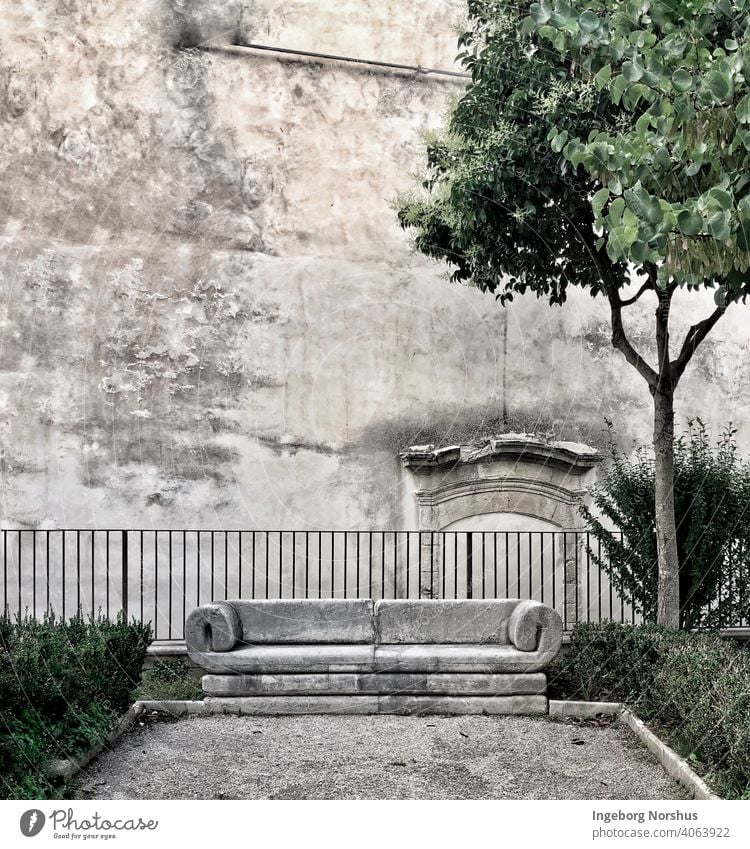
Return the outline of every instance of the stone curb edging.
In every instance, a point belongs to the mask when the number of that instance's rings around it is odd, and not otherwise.
[[[57,759],[50,762],[47,771],[50,776],[68,779],[72,778],[86,766],[100,753],[130,729],[143,713],[150,711],[155,711],[169,714],[173,716],[181,716],[189,714],[200,714],[205,712],[205,707],[203,701],[165,701],[139,700],[132,705],[120,721],[115,729],[99,744],[77,759]]]
[[[100,753],[130,729],[139,718],[147,711],[155,711],[176,716],[183,716],[189,714],[201,714],[205,712],[205,707],[203,701],[156,701],[142,700],[134,703],[129,709],[112,732],[101,742],[78,759],[59,759],[51,761],[48,766],[47,771],[50,776],[68,779],[72,778],[93,760]]]
[[[143,712],[153,711],[174,716],[197,715],[209,713],[203,700],[143,700],[135,703],[141,706]]]
[[[720,800],[721,797],[712,792],[703,779],[695,773],[688,763],[655,735],[635,714],[620,703],[607,702],[563,701],[549,700],[549,715],[553,717],[567,717],[590,718],[600,715],[612,715],[617,717],[618,721],[626,725],[656,758],[667,774],[692,793],[694,800]]]
[[[128,731],[144,711],[143,702],[135,702],[129,709],[112,732],[102,741],[78,759],[59,759],[51,761],[47,770],[49,775],[67,779],[71,778],[79,772],[105,748],[114,742],[127,731]]]
[[[617,715],[623,708],[622,704],[618,702],[574,701],[553,700],[549,699],[549,715],[552,717],[563,717],[592,718],[598,715]]]
[[[630,728],[649,750],[659,761],[666,772],[677,781],[693,793],[693,798],[700,800],[720,800],[721,797],[713,793],[708,786],[692,769],[685,760],[664,743],[651,731],[646,727],[644,722],[624,707],[619,716],[619,720]]]

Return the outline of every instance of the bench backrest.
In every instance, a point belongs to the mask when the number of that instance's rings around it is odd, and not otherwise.
[[[381,600],[375,604],[375,614],[377,641],[382,644],[469,644],[484,643],[505,645],[509,643],[508,624],[512,613],[519,602],[516,598],[495,600],[446,600],[438,602],[427,600]]]
[[[309,644],[323,643],[346,644],[373,643],[374,639],[373,602],[369,599],[342,599],[304,600],[233,600],[229,603],[237,612],[241,625],[243,641],[249,644],[281,644],[286,643]]]

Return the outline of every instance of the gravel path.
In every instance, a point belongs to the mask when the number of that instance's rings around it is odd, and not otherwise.
[[[344,716],[250,717],[212,716],[168,721],[152,718],[121,738],[110,751],[101,754],[78,778],[77,798],[116,799],[358,799],[362,798],[421,799],[684,799],[684,794],[625,727],[527,717],[450,717]]]

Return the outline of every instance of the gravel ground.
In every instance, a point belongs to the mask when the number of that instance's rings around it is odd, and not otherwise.
[[[148,717],[95,760],[77,779],[76,798],[111,799],[438,799],[684,799],[684,791],[667,776],[626,727],[528,717],[448,717],[346,716],[248,717],[214,716],[169,720]]]

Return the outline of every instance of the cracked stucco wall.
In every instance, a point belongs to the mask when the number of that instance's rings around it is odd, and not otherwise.
[[[560,310],[524,299],[507,310],[507,359],[503,352],[504,315],[492,298],[445,282],[445,270],[411,253],[388,204],[399,191],[412,187],[421,162],[421,134],[439,124],[457,85],[445,79],[211,49],[234,40],[450,69],[461,3],[423,0],[407,6],[390,2],[195,2],[184,0],[97,3],[92,0],[0,1],[0,170],[4,190],[0,219],[0,519],[6,527],[180,527],[399,528],[415,523],[395,453],[410,443],[465,441],[509,426],[601,445],[605,415],[621,421],[620,438],[626,446],[649,439],[650,399],[643,383],[609,347],[606,309],[584,296]],[[716,430],[730,418],[739,424],[743,447],[750,449],[746,315],[738,307],[702,351],[681,389],[678,416],[702,415]],[[650,339],[650,307],[630,319],[635,339]],[[711,306],[687,297],[684,326]]]

